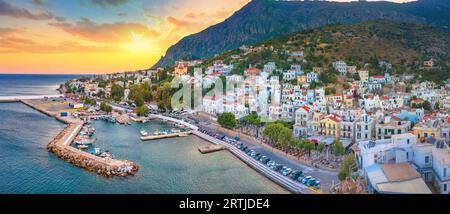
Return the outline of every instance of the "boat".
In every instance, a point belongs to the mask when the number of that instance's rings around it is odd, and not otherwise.
[[[158,128],[153,134],[154,136],[161,135],[161,133]]]
[[[96,147],[96,149],[95,147],[93,152],[91,153],[95,155],[100,155],[101,153],[101,149]]]
[[[77,147],[80,149],[87,149],[88,147],[88,145],[78,145]]]
[[[185,137],[189,136],[189,134],[185,132],[181,133],[177,136],[181,137]]]
[[[104,151],[106,152],[102,152],[100,155],[100,157],[105,158],[114,158],[114,156],[108,151]]]
[[[181,131],[182,130],[176,129],[171,129],[171,133],[180,133]]]
[[[140,131],[141,135],[142,136],[148,136],[148,132],[144,130],[142,130]]]

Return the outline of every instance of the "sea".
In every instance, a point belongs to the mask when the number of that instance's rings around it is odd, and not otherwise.
[[[137,123],[127,126],[113,124],[106,121],[94,121],[93,125],[96,130],[94,146],[110,151],[116,158],[129,160],[138,164],[141,168],[136,175],[123,178],[107,178],[74,166],[61,160],[46,150],[47,143],[64,128],[63,124],[20,103],[0,103],[0,163],[2,164],[0,172],[0,194],[160,194],[217,194],[221,193],[230,194],[283,194],[289,192],[249,167],[227,151],[223,151],[203,155],[198,152],[198,148],[209,143],[195,136],[143,142],[139,139],[140,130],[144,129],[150,132],[169,128],[167,124],[159,122],[154,122],[143,124]],[[54,94],[59,85],[69,79],[78,77],[70,75],[0,75],[0,96]]]

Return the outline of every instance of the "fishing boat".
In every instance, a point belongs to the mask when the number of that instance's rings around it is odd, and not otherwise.
[[[106,152],[102,152],[100,155],[100,157],[105,158],[114,158],[114,156],[108,151],[104,151]]]
[[[185,133],[181,133],[177,136],[182,137],[186,137],[190,135],[188,133],[184,132]]]
[[[179,133],[182,131],[178,129],[173,129],[175,128],[171,129],[171,133]]]
[[[148,132],[144,130],[142,130],[140,131],[141,135],[142,136],[148,136]]]

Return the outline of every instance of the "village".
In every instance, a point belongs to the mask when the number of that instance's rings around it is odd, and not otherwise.
[[[177,61],[172,68],[162,68],[133,72],[100,75],[90,78],[70,80],[59,89],[78,103],[73,104],[90,112],[103,111],[108,113],[133,112],[142,117],[151,113],[173,114],[187,109],[191,119],[196,120],[200,118],[241,135],[246,136],[295,158],[303,164],[336,172],[342,185],[333,187],[335,192],[366,193],[449,193],[450,177],[450,114],[450,80],[444,80],[440,84],[430,81],[419,81],[416,75],[406,73],[401,75],[393,74],[392,69],[395,65],[381,59],[375,67],[384,75],[371,75],[374,65],[367,63],[357,66],[343,60],[330,61],[329,65],[315,66],[302,66],[308,62],[305,49],[283,51],[287,64],[279,65],[273,60],[257,66],[241,62],[252,54],[269,52],[280,54],[281,50],[262,45],[254,47],[243,46],[235,53],[209,60]],[[182,82],[201,86],[203,91],[199,107],[192,110],[191,106],[171,106],[170,99],[175,90],[170,87],[170,81],[178,77]],[[224,93],[214,93],[218,79],[226,85],[237,85],[226,89]],[[436,63],[432,58],[421,62],[423,70],[436,68]],[[359,187],[351,189],[352,185]]]

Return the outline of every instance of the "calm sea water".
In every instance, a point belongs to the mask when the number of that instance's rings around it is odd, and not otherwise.
[[[145,142],[141,142],[139,138],[139,131],[144,128],[149,131],[168,128],[165,124],[159,123],[138,124],[134,123],[130,126],[122,126],[96,120],[93,124],[97,130],[95,146],[110,150],[117,158],[130,160],[140,165],[141,169],[135,176],[123,178],[106,178],[76,167],[59,159],[52,154],[46,151],[46,144],[65,126],[55,120],[19,103],[1,103],[0,108],[0,162],[2,166],[0,172],[0,193],[41,193],[45,194],[54,193],[102,193],[213,193],[287,193],[287,191],[250,168],[230,153],[226,151],[203,155],[197,151],[198,147],[209,143],[194,136],[189,137]]]
[[[70,79],[76,78],[82,75],[41,75],[19,74],[0,74],[0,96],[6,96],[29,95],[50,95],[60,93],[55,89],[59,88],[59,85]]]

